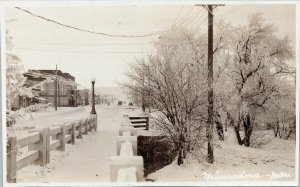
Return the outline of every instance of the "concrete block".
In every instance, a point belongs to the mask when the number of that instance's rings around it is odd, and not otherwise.
[[[117,177],[117,182],[137,182],[137,172],[135,167],[129,167],[127,168],[123,168],[119,169]]]
[[[143,163],[143,157],[141,156],[125,157],[115,156],[110,158],[110,181],[112,182],[116,182],[117,180],[118,171],[123,168],[134,167],[136,168],[137,177],[137,181],[139,182],[143,181],[144,172]]]
[[[130,131],[131,136],[137,136],[140,130],[141,132],[141,129],[136,129],[132,126],[120,126],[119,131],[119,136],[122,136],[124,131]]]
[[[134,155],[137,155],[137,136],[118,136],[117,139],[117,155],[120,155],[121,145],[123,143],[127,141],[128,141],[132,144],[133,150]]]

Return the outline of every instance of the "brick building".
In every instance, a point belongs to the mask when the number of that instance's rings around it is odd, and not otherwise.
[[[79,89],[81,90],[77,90],[77,105],[81,105],[84,106],[89,104],[89,89]]]
[[[32,90],[36,92],[34,97],[41,102],[51,103],[54,104],[55,102],[55,81],[57,77],[57,90],[58,90],[57,101],[58,106],[77,106],[76,100],[77,86],[75,81],[75,77],[69,74],[70,73],[65,73],[60,70],[28,70],[24,75],[27,79],[24,85],[26,87],[32,87]],[[56,73],[57,71],[57,75],[56,77]]]

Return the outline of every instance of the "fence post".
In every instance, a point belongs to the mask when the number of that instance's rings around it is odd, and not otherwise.
[[[95,131],[98,131],[98,122],[97,113],[95,116]]]
[[[87,132],[90,132],[90,118],[87,118]]]
[[[40,140],[39,144],[38,149],[40,153],[40,157],[38,161],[39,162],[41,166],[43,166],[47,164],[47,160],[49,157],[50,151],[50,139],[46,137],[49,136],[50,129],[48,128],[44,128],[44,130],[43,128],[41,132],[40,130]],[[48,139],[49,141],[47,141]]]
[[[65,132],[66,134],[65,130],[65,126],[63,124],[61,127],[61,133],[59,134],[60,146],[58,149],[58,150],[63,151],[65,151]]]
[[[91,116],[89,119],[89,131],[91,132],[93,129],[93,118]]]
[[[78,126],[79,131],[79,135],[78,138],[82,139],[82,133],[83,135],[82,126],[82,120],[81,120],[77,123],[79,123],[79,128]]]
[[[76,134],[75,128],[76,124],[77,123],[72,123],[72,127],[71,136],[71,142],[73,146],[75,144]]]
[[[50,147],[51,149],[50,140],[50,128],[49,126],[46,130],[46,164],[50,163],[50,150],[51,152]]]
[[[84,134],[87,135],[88,133],[88,120],[86,118],[84,121]]]
[[[50,162],[50,128],[45,128],[41,129],[37,129],[30,132],[38,132],[40,137],[40,141],[34,144],[32,144],[28,145],[28,149],[29,151],[34,150],[38,150],[39,152],[39,158],[35,163],[40,165],[43,166]]]
[[[47,139],[46,142],[47,140],[47,146],[46,151],[47,157],[46,162],[47,164],[50,163],[50,157],[51,147],[50,140],[51,142],[50,138],[51,140],[50,128],[48,128],[47,131],[47,137],[46,135]]]
[[[97,114],[93,114],[95,115],[92,115],[93,127],[96,132],[97,130]]]
[[[17,164],[17,141],[16,137],[10,137],[8,138],[7,151],[7,182],[12,183],[16,183]]]

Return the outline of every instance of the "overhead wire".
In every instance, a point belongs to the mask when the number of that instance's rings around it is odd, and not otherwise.
[[[180,10],[176,17],[176,18],[173,23],[173,25],[175,25],[177,21],[178,17],[179,18],[184,7],[183,5],[182,5]]]
[[[181,20],[182,21],[179,21],[178,25],[184,25],[185,22],[189,19],[190,15],[194,8],[195,7],[191,7],[191,8],[185,15]]]
[[[190,15],[195,7],[192,7],[185,15],[181,20],[180,24],[185,24],[186,26],[191,25],[198,16],[201,15],[199,19],[196,20],[200,20],[205,14],[202,13],[202,9],[198,12],[195,14]],[[97,33],[99,34],[116,37],[143,37],[150,36],[149,34],[147,35],[114,35],[92,31],[81,29],[76,27],[68,26],[66,27],[74,29],[79,29],[80,31]],[[32,15],[33,16],[38,17],[42,19],[46,19],[48,21],[58,24],[62,26],[65,26],[65,24],[60,23],[45,17],[37,15],[27,10],[18,7],[14,7],[25,12]],[[117,52],[111,51],[103,51],[101,52],[94,52],[97,53],[143,53],[141,52],[129,52],[115,51]],[[184,7],[183,5],[177,15],[173,25],[175,24],[182,14]],[[16,48],[14,49],[21,50],[31,50],[48,51],[46,50],[40,49],[20,48]],[[205,17],[196,28],[196,30],[199,30],[202,25],[207,19],[207,17]],[[64,44],[41,43],[36,43],[34,44],[41,45],[39,44],[46,45],[56,45],[54,46],[61,45],[66,45]],[[81,52],[79,51],[61,51],[63,50],[58,51],[48,50],[50,52],[76,52],[74,53]],[[94,45],[96,46],[100,44],[65,44],[68,45],[73,45],[71,46],[78,45]],[[201,6],[208,11],[208,10],[207,6],[203,5]],[[111,45],[121,45],[119,44],[108,44]],[[238,7],[233,10],[236,10],[241,7]],[[89,51],[80,51],[82,52],[87,52]],[[101,45],[107,45],[102,43]],[[230,13],[232,12],[228,12],[226,14]]]
[[[195,20],[202,20],[203,16],[205,16],[205,13],[201,12],[204,10],[202,9],[201,8],[199,13],[198,11],[198,15],[197,13],[196,17],[194,17],[191,21],[189,25],[191,26],[188,28],[193,28],[194,26],[193,25],[195,24],[193,24]],[[200,18],[199,16],[200,14]]]
[[[144,43],[57,43],[41,42],[30,42],[18,41],[14,41],[15,44],[28,45],[37,45],[54,46],[112,46],[129,45],[140,45]]]
[[[110,54],[108,53],[118,54],[135,53],[142,53],[144,52],[134,51],[90,51],[74,50],[61,50],[45,49],[28,48],[16,47],[15,46],[14,50],[18,50],[33,51],[49,52],[66,53],[88,53],[92,54],[90,53],[103,54]]]
[[[34,17],[36,17],[60,26],[75,30],[83,32],[92,34],[105,36],[112,37],[116,37],[133,38],[139,38],[153,36],[166,32],[168,29],[163,31],[159,31],[142,35],[128,35],[116,34],[112,34],[101,32],[84,29],[77,27],[68,25],[57,21],[40,15],[38,15],[30,11],[19,7],[15,7],[15,8],[28,14]]]
[[[201,19],[202,18],[204,14],[202,13],[203,9],[200,9],[200,10],[196,15],[191,21],[190,23],[191,25],[194,21],[195,19],[196,21],[196,17],[197,19],[199,15],[201,15],[199,19]]]
[[[185,22],[186,23],[181,24],[184,26],[188,25],[189,23],[190,25],[191,20],[195,19],[194,18],[198,13],[197,9],[195,13],[191,13],[190,17],[187,18]]]

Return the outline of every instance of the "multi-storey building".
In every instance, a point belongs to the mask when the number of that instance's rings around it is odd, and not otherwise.
[[[23,75],[28,78],[27,79],[24,85],[25,87],[29,87],[36,91],[35,98],[43,102],[55,104],[55,98],[56,96],[58,106],[77,106],[76,100],[77,86],[75,81],[75,77],[69,74],[70,73],[65,73],[60,70],[27,70],[29,71]],[[54,93],[57,89],[57,94]],[[55,85],[57,82],[57,88]]]

